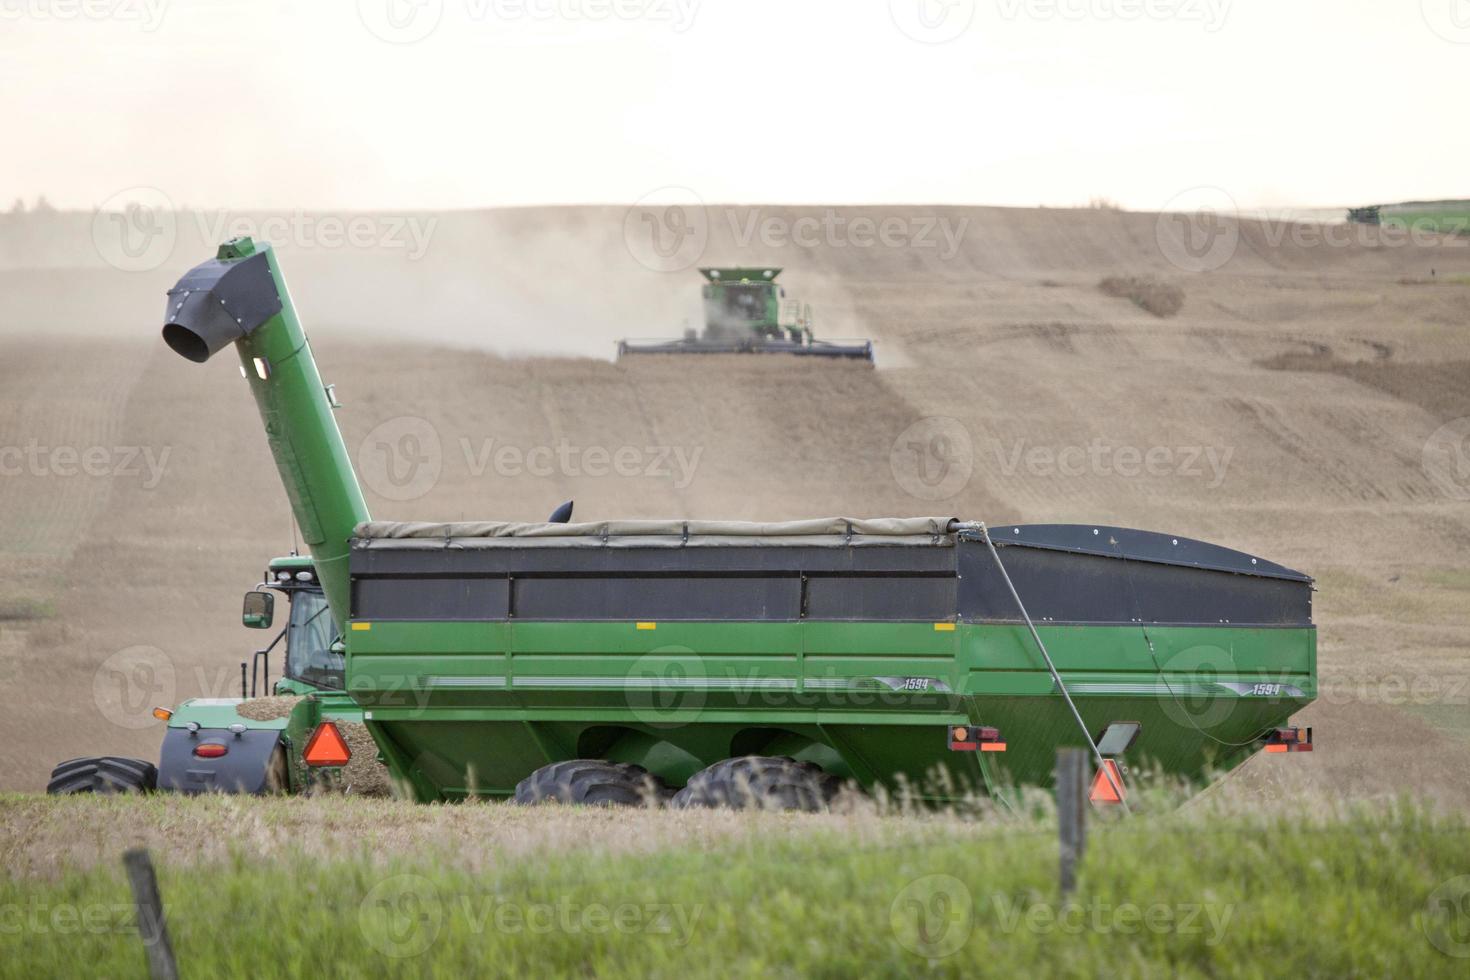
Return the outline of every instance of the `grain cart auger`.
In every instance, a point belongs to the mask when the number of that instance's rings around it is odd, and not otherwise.
[[[1103,799],[1125,792],[1131,766],[1144,764],[1200,784],[1261,752],[1310,750],[1311,732],[1289,726],[1291,716],[1316,696],[1315,633],[1308,576],[1250,555],[1179,536],[1098,525],[987,526],[943,516],[864,520],[844,517],[777,523],[683,520],[407,523],[369,521],[331,409],[272,252],[242,238],[185,276],[170,295],[165,338],[183,356],[198,361],[234,342],[342,638],[347,690],[397,785],[423,802],[478,797],[608,804],[669,800],[675,806],[823,807],[840,785],[908,791],[935,803],[980,791],[1007,800],[1010,787],[1049,784],[1057,746],[1080,745],[1104,763]]]
[[[700,268],[706,282],[702,288],[704,326],[701,331],[688,330],[681,340],[625,340],[618,342],[618,359],[633,355],[665,354],[781,354],[808,357],[853,359],[873,362],[873,342],[866,340],[821,341],[814,337],[811,306],[787,297],[784,287],[774,282],[782,270],[778,268]]]
[[[345,692],[345,646],[340,637],[349,603],[348,551],[352,528],[369,517],[332,412],[332,399],[322,382],[271,250],[242,239],[223,244],[216,258],[191,269],[169,294],[163,336],[170,349],[199,363],[234,342],[265,425],[268,440],[311,557],[292,555],[271,560],[261,584],[246,595],[241,622],[255,629],[272,628],[277,595],[290,604],[277,636],[243,665],[241,698],[194,698],[153,712],[166,725],[158,762],[111,756],[71,759],[55,767],[47,787],[51,793],[152,791],[253,793],[292,792],[329,787],[357,793],[387,791],[388,779],[362,723],[363,711]],[[357,746],[355,757],[343,760],[313,737],[325,724],[343,743]],[[273,686],[269,680],[273,652],[280,674]]]

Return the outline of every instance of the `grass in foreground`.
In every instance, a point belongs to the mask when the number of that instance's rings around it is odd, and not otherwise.
[[[1434,818],[1415,807],[1289,819],[1206,813],[1196,806],[1172,815],[1094,825],[1077,892],[1059,902],[1055,830],[1045,819],[990,826],[948,817],[710,814],[707,834],[699,814],[545,809],[537,816],[503,805],[416,808],[401,804],[367,803],[368,819],[426,818],[435,831],[402,851],[357,850],[350,837],[361,801],[266,801],[265,824],[294,808],[310,820],[277,826],[293,835],[336,836],[334,851],[309,855],[288,845],[262,858],[243,845],[212,858],[154,850],[178,963],[188,976],[492,974],[635,976],[743,975],[864,976],[913,974],[1289,976],[1440,975],[1463,970],[1470,953],[1470,831],[1460,819]],[[145,975],[144,956],[118,860],[46,870],[0,878],[0,975]],[[156,817],[230,837],[230,806],[196,799],[156,808]],[[135,802],[60,801],[60,819],[116,816]],[[552,830],[544,846],[499,847],[496,838],[529,833],[537,818]],[[6,842],[8,860],[34,849],[33,833]],[[34,801],[0,798],[0,817],[34,805]],[[621,843],[600,846],[602,831]]]

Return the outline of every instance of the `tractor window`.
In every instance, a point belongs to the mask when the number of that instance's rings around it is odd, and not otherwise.
[[[344,664],[342,656],[331,651],[330,646],[338,637],[326,600],[319,591],[298,591],[292,596],[290,617],[288,626],[286,675],[294,679],[323,688],[339,690],[345,689]]]
[[[748,320],[761,320],[767,315],[766,287],[759,285],[731,285],[725,291],[725,308],[731,313]]]

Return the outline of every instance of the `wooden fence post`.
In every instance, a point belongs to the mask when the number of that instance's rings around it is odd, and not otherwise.
[[[1063,896],[1069,895],[1076,887],[1076,865],[1084,856],[1086,841],[1086,829],[1088,758],[1085,749],[1068,747],[1057,749],[1056,774],[1056,803],[1059,825],[1060,861],[1060,889]]]
[[[150,856],[146,849],[130,849],[124,853],[123,860],[137,910],[138,929],[146,950],[150,973],[154,980],[178,980],[178,971],[168,932],[163,906]]]

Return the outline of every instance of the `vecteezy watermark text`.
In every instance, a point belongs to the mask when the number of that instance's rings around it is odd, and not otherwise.
[[[1029,445],[1024,439],[1015,441],[1007,450],[997,444],[994,454],[999,471],[1008,478],[1021,472],[1038,477],[1116,476],[1130,478],[1146,475],[1155,477],[1176,476],[1187,478],[1208,478],[1206,488],[1217,489],[1222,485],[1235,447],[1193,446],[1153,446],[1146,448],[1125,445],[1115,446],[1099,438],[1095,438],[1086,445],[1063,446]]]
[[[358,907],[358,927],[370,947],[390,959],[420,956],[437,942],[449,917],[461,921],[469,933],[478,936],[490,932],[539,935],[643,935],[667,938],[676,948],[688,945],[705,906],[654,902],[578,902],[565,894],[546,901],[515,901],[491,894],[446,894],[433,881],[419,875],[403,874],[381,880],[369,891]]]
[[[483,439],[477,447],[469,438],[461,437],[459,441],[470,475],[479,478],[491,469],[498,476],[512,478],[524,475],[544,478],[553,476],[578,477],[601,477],[610,476],[670,480],[675,489],[685,489],[692,483],[704,447],[660,446],[639,446],[625,445],[612,450],[599,446],[580,447],[563,440],[554,446],[543,445],[526,448],[508,444],[497,445],[494,438]]]
[[[461,435],[456,442],[470,477],[478,479],[491,475],[505,478],[610,477],[666,481],[680,491],[693,483],[704,447],[653,445],[581,446],[562,439],[553,444],[526,446],[504,443],[493,437],[474,439]],[[446,447],[437,427],[424,418],[401,415],[378,425],[361,441],[357,454],[358,468],[364,483],[374,492],[390,500],[401,501],[420,498],[436,486],[452,451]]]
[[[996,0],[1000,16],[1008,21],[1023,18],[1038,20],[1091,21],[1175,21],[1201,24],[1207,33],[1214,33],[1222,28],[1232,5],[1232,0]]]
[[[397,45],[411,44],[424,40],[437,32],[449,7],[457,24],[528,22],[593,23],[641,21],[646,23],[667,24],[676,35],[693,27],[700,0],[459,0],[451,5],[444,0],[356,0],[358,17],[364,28],[380,40]]]
[[[19,477],[23,476],[64,478],[76,476],[126,478],[143,477],[141,485],[145,490],[155,489],[163,478],[172,447],[166,446],[156,452],[153,446],[46,446],[33,437],[23,445],[0,446],[0,477]]]
[[[672,272],[687,269],[702,259],[712,231],[723,226],[736,248],[786,249],[799,248],[926,250],[947,262],[959,252],[971,219],[937,214],[846,214],[832,207],[806,213],[756,207],[708,206],[692,189],[670,186],[646,194],[625,213],[623,229],[627,250],[639,263],[656,271]]]
[[[75,935],[84,933],[93,935],[110,934],[136,934],[138,930],[137,906],[132,903],[56,903],[34,900],[29,902],[0,904],[0,935]]]
[[[801,248],[843,248],[934,249],[941,260],[949,260],[957,253],[969,223],[969,217],[960,217],[957,222],[946,216],[843,216],[830,207],[819,213],[794,217],[766,214],[759,208],[726,208],[725,216],[732,237],[738,247],[745,248],[755,245],[770,248],[779,248],[791,245]]]
[[[98,255],[111,266],[127,273],[156,270],[171,259],[180,233],[191,222],[200,241],[213,243],[246,236],[278,246],[307,250],[356,249],[403,253],[410,262],[425,256],[438,223],[437,215],[359,213],[355,214],[311,213],[300,210],[279,213],[243,214],[229,210],[185,211],[178,208],[170,196],[156,187],[138,186],[119,191],[102,203],[92,217],[92,239]]]
[[[112,20],[138,23],[144,32],[156,31],[161,23],[171,0],[0,0],[0,21],[16,21],[24,19],[60,21],[101,21]]]
[[[1024,931],[1040,934],[1080,935],[1084,933],[1131,935],[1138,934],[1203,936],[1204,946],[1213,947],[1222,941],[1235,911],[1234,905],[1213,903],[1109,902],[1096,899],[1065,902],[1059,906],[1022,900],[998,893],[991,897],[991,905],[1000,929],[1007,934]]]

